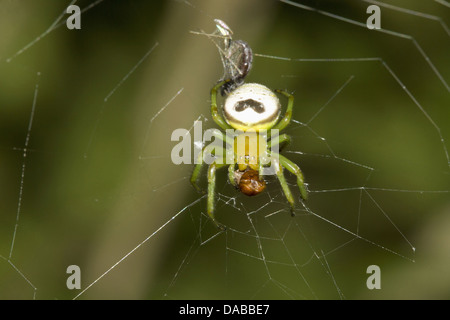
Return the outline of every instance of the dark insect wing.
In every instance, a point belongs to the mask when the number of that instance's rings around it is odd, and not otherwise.
[[[232,41],[231,48],[235,48],[236,53],[237,57],[235,61],[237,69],[234,69],[234,74],[233,79],[243,81],[249,72],[252,66],[253,57],[252,50],[248,44],[244,41],[240,40]]]
[[[222,86],[220,91],[222,96],[229,93],[239,86],[243,84],[245,78],[251,70],[253,58],[252,50],[248,44],[244,41],[240,40],[231,40],[229,46],[225,49],[224,58],[224,68],[225,73],[223,79],[228,81]]]

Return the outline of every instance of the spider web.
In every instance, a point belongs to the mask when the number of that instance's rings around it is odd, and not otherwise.
[[[258,3],[255,15],[256,1],[166,1],[147,3],[111,0],[51,2],[53,1],[0,1],[1,50],[0,54],[2,154],[0,253],[0,297],[30,299],[150,298],[155,299],[272,299],[445,298],[449,281],[448,241],[450,200],[449,122],[449,53],[448,2],[444,1],[289,1]],[[306,177],[310,199],[302,204],[293,176],[285,174],[298,203],[294,219],[276,179],[269,176],[266,192],[252,199],[236,192],[226,180],[226,171],[218,171],[216,216],[228,229],[220,233],[206,216],[206,196],[196,193],[189,182],[192,165],[174,165],[170,159],[172,131],[184,127],[194,136],[193,121],[202,121],[203,129],[215,126],[209,114],[209,88],[223,75],[217,48],[203,35],[213,32],[215,17],[224,21],[234,30],[233,38],[247,41],[254,51],[254,65],[247,81],[287,90],[295,94],[294,120],[285,131],[293,140],[282,153],[301,167]],[[70,31],[65,27],[65,8],[74,3],[82,9],[82,30]],[[82,273],[82,289],[73,291],[66,288],[67,266],[79,265]],[[365,23],[368,5],[380,6],[382,30],[367,30]],[[380,265],[382,290],[367,289],[367,266]],[[206,188],[205,170],[200,183]]]

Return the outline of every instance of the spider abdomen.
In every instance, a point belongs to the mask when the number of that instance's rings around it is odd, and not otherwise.
[[[279,100],[275,93],[267,87],[263,85],[255,83],[245,83],[230,92],[226,98],[223,109],[225,119],[228,124],[235,129],[245,131],[250,129],[252,130],[269,129],[276,123],[280,115],[281,107]]]

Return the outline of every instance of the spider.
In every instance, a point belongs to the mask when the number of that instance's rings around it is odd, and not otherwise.
[[[216,220],[214,215],[215,207],[215,196],[216,170],[228,165],[228,178],[231,184],[248,196],[252,196],[258,194],[264,190],[265,184],[261,174],[264,167],[272,164],[286,198],[290,205],[291,215],[294,215],[295,201],[283,174],[283,167],[295,175],[302,199],[307,200],[307,192],[302,171],[295,163],[278,153],[273,154],[273,148],[290,142],[290,136],[283,134],[264,139],[258,138],[258,148],[252,148],[249,144],[252,139],[245,140],[245,147],[242,152],[234,146],[231,164],[224,161],[214,161],[209,165],[207,177],[208,182],[207,195],[207,211],[208,215],[218,228],[223,230],[226,228]],[[225,98],[222,110],[220,113],[217,104],[217,92],[225,85],[232,80],[226,80],[218,83],[211,90],[211,115],[216,124],[223,130],[235,129],[240,131],[234,139],[235,144],[239,137],[249,132],[260,132],[264,130],[273,133],[272,129],[283,130],[290,122],[293,110],[294,96],[286,91],[280,90],[273,91],[261,84],[253,83],[245,83],[232,90]],[[213,153],[216,158],[225,159],[227,152],[226,148],[218,148],[212,149],[210,145],[203,148],[199,155],[191,177],[191,183],[197,190],[201,191],[197,184],[201,169],[206,165],[204,156]],[[281,94],[287,98],[288,102],[285,115],[280,120],[281,105],[276,93]],[[216,129],[215,137],[225,142],[229,142],[226,133]]]

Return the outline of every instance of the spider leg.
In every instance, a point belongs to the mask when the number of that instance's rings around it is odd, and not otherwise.
[[[304,182],[304,177],[302,172],[300,168],[294,163],[293,162],[282,155],[278,155],[281,165],[287,169],[289,171],[295,175],[296,175],[297,179],[297,183],[300,190],[301,196],[303,200],[307,200],[308,197],[306,188]]]
[[[191,176],[190,181],[193,186],[197,191],[197,192],[201,193],[203,192],[197,184],[198,178],[201,171],[204,165],[203,161],[200,163],[196,164],[193,171]]]
[[[191,176],[190,181],[194,188],[200,193],[204,193],[197,184],[201,171],[205,164],[204,159],[204,157],[207,153],[212,151],[212,146],[208,145],[208,146],[204,147],[201,152],[198,153],[196,164],[193,171]]]
[[[213,163],[209,165],[208,174],[208,190],[207,207],[207,211],[208,215],[217,227],[222,230],[225,230],[225,227],[216,220],[214,216],[215,206],[215,191],[216,171],[217,169],[222,167],[226,164],[219,164]]]
[[[211,90],[211,114],[213,119],[218,126],[224,130],[228,129],[232,129],[232,127],[228,124],[220,113],[219,113],[217,105],[217,91],[226,83],[230,81],[231,80],[225,80],[227,81],[222,81],[215,85]]]
[[[202,169],[206,164],[204,160],[207,154],[212,152],[213,148],[214,147],[208,146],[203,149],[201,153],[199,153],[197,164],[195,166],[191,176],[190,181],[193,186],[198,192],[203,193],[205,192],[200,189],[200,188],[197,183]],[[225,150],[216,148],[215,150],[216,152],[215,156],[223,157],[224,155],[224,151]],[[226,161],[222,161],[223,164]]]
[[[235,187],[237,187],[236,181],[235,178],[235,163],[229,165],[228,170],[228,178],[231,184]]]
[[[222,167],[226,165],[224,162],[220,164],[214,162],[209,165],[207,178],[208,182],[207,201],[207,211],[208,215],[214,223],[218,228],[223,230],[226,228],[215,220],[214,216],[215,204],[215,174],[217,169]],[[198,156],[199,163],[195,166],[190,180],[192,185],[200,192],[202,191],[197,184],[198,178],[202,168],[206,165],[204,157],[208,152],[212,152],[212,146],[206,146]],[[216,156],[224,156],[224,149],[216,149]]]
[[[202,193],[202,190],[198,187],[197,182],[202,169],[204,165],[204,160],[206,155],[211,153],[215,148],[216,153],[217,151],[221,154],[216,154],[223,157],[225,153],[223,149],[217,148],[217,145],[211,144],[202,148],[202,151],[198,155],[196,160],[196,164],[192,173],[190,181],[193,186],[198,192]],[[221,140],[222,142],[226,142],[226,138],[224,134],[218,130],[214,130],[213,135],[214,137]],[[224,164],[227,161],[223,161]]]
[[[281,186],[286,198],[289,202],[290,206],[291,215],[294,216],[295,204],[294,198],[290,190],[283,173],[283,167],[277,158],[272,158],[272,162],[275,166],[276,174]]]
[[[288,104],[285,115],[284,116],[272,129],[277,129],[281,131],[282,130],[290,123],[292,117],[292,113],[294,100],[294,96],[291,94],[285,91],[277,89],[275,92],[282,94],[288,98]]]
[[[291,138],[289,135],[285,134],[281,134],[270,140],[267,145],[267,149],[271,149],[273,146],[277,146],[278,144],[278,152],[281,152],[286,146],[290,144],[291,140]]]

